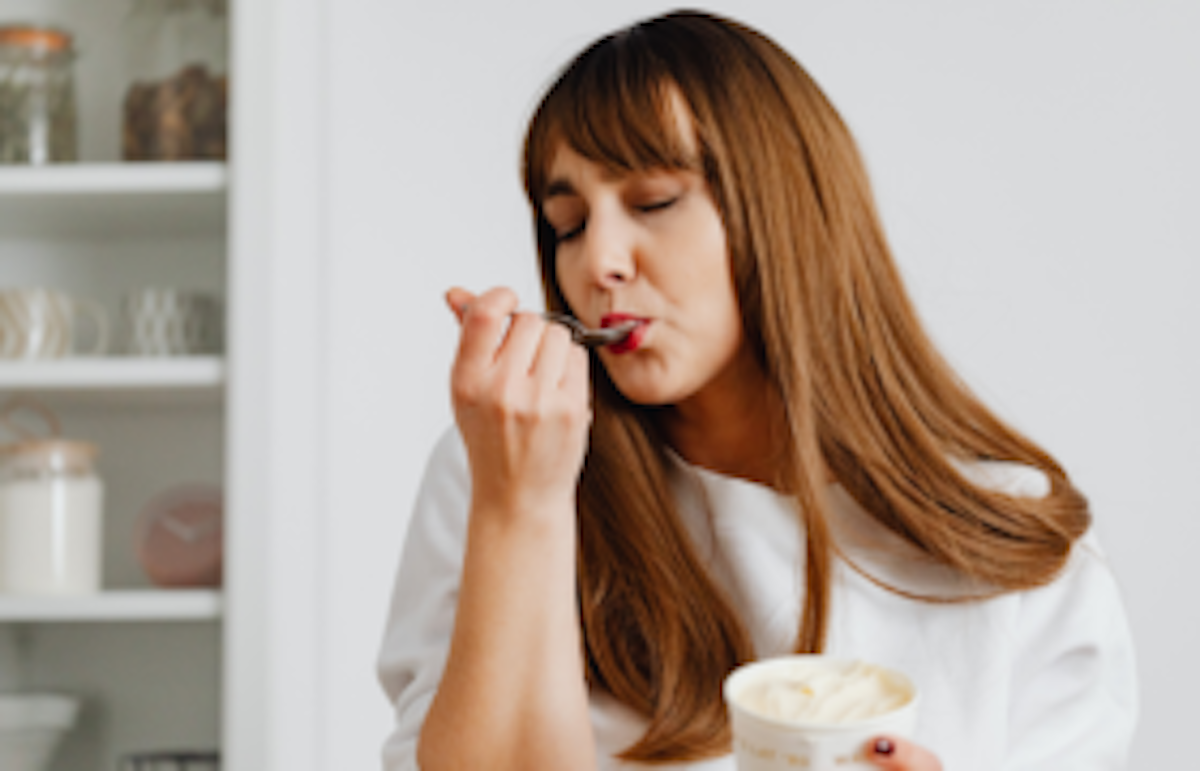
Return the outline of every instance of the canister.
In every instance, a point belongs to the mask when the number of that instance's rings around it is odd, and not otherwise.
[[[97,447],[90,443],[57,438],[27,440],[0,447],[0,591],[10,594],[43,595],[77,595],[97,592],[101,587],[104,484],[94,468]]]

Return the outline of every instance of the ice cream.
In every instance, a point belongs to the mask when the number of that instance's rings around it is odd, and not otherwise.
[[[888,669],[861,661],[829,662],[814,658],[810,660],[796,659],[772,670],[769,678],[746,684],[736,699],[744,709],[770,719],[788,722],[836,724],[869,719],[898,709],[913,698],[911,684]]]

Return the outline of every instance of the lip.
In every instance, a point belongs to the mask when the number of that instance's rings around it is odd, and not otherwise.
[[[606,346],[607,350],[618,355],[636,351],[641,345],[651,323],[650,319],[626,313],[614,312],[603,315],[600,321],[600,327],[606,328],[622,324],[631,321],[637,322],[637,326],[624,338],[618,342]]]

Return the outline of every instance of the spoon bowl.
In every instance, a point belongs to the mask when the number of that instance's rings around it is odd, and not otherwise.
[[[638,325],[638,321],[627,321],[613,326],[596,329],[587,327],[577,319],[565,314],[550,312],[542,313],[543,319],[563,325],[570,331],[572,339],[575,343],[589,349],[613,344],[625,339]]]

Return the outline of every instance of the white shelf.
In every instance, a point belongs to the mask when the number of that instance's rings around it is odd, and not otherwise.
[[[38,167],[0,166],[0,232],[7,237],[127,237],[152,235],[219,236],[224,235],[228,170],[223,162],[187,162],[183,163],[141,163],[63,164]]]
[[[146,589],[142,590],[115,590],[89,596],[70,597],[0,596],[0,623],[93,622],[181,621],[202,621],[219,619],[223,613],[223,596],[219,590],[186,590]]]
[[[225,365],[222,357],[212,356],[166,358],[106,357],[19,361],[12,360],[0,362],[0,391],[19,390],[105,392],[134,390],[141,391],[198,391],[219,389],[225,383]]]
[[[61,164],[42,166],[12,166],[0,167],[0,195],[37,196],[54,196],[92,194],[222,193],[226,186],[226,164],[219,162],[146,163]]]

